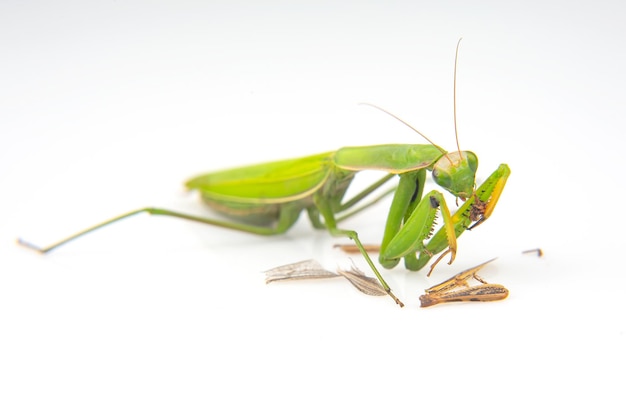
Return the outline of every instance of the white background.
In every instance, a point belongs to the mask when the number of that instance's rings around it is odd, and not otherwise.
[[[283,2],[201,1],[1,2],[0,11],[0,415],[85,415],[449,415],[455,413],[489,415],[567,414],[624,415],[623,391],[626,372],[622,210],[625,100],[624,6],[617,1],[435,2]],[[329,269],[350,264],[348,256],[331,249],[339,241],[311,228],[305,216],[286,236],[263,238],[167,218],[137,216],[41,256],[15,245],[17,235],[44,245],[111,216],[149,205],[202,214],[206,211],[181,185],[186,178],[205,171],[358,145],[424,142],[396,120],[358,102],[376,103],[403,117],[447,149],[455,149],[452,109],[454,47],[462,35],[458,85],[458,125],[462,147],[480,156],[479,180],[506,161],[513,172],[494,215],[487,223],[461,237],[456,263],[440,265],[432,278],[398,269],[383,273],[407,307],[399,310],[388,297],[366,297],[342,280],[265,285],[262,270],[313,257]],[[501,258],[483,270],[484,279],[505,285],[512,293],[506,302],[417,307],[422,289],[495,256]],[[372,244],[380,239],[389,200],[345,223]],[[544,259],[519,253],[535,246],[545,249]]]

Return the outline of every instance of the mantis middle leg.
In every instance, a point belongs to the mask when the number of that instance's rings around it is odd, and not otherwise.
[[[324,219],[326,228],[332,236],[344,236],[349,238],[353,241],[377,278],[386,293],[401,307],[405,306],[393,293],[373,262],[366,249],[360,240],[356,231],[343,229],[339,229],[337,226],[337,222],[329,199],[326,198],[323,193],[318,193],[314,195],[314,202],[321,215]]]

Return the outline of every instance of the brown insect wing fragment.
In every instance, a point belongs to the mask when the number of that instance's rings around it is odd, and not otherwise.
[[[338,273],[344,277],[357,289],[367,295],[374,296],[383,296],[388,294],[382,287],[377,279],[366,276],[364,273],[354,266],[349,270],[338,269]]]
[[[344,277],[357,289],[367,295],[376,296],[382,296],[388,294],[376,279],[367,276],[353,265],[349,270],[338,269],[337,273],[326,270],[315,260],[307,260],[273,268],[265,272],[266,279],[266,283],[278,281],[284,281],[331,278]]]

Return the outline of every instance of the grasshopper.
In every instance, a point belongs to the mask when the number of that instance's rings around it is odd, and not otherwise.
[[[408,270],[418,270],[424,267],[433,256],[442,252],[434,264],[450,253],[450,264],[454,260],[457,249],[457,239],[464,231],[480,224],[491,216],[511,171],[506,164],[501,164],[478,188],[474,185],[479,158],[472,152],[460,150],[457,137],[457,151],[448,152],[402,120],[392,115],[427,140],[430,144],[392,144],[341,148],[337,150],[299,158],[281,160],[207,173],[191,179],[185,184],[188,189],[197,191],[208,206],[229,220],[200,217],[162,208],[146,207],[123,214],[83,230],[48,246],[41,247],[20,239],[19,243],[41,253],[46,253],[87,233],[140,213],[175,217],[229,229],[261,235],[276,235],[285,233],[294,225],[302,212],[306,212],[314,228],[327,230],[332,236],[350,238],[371,269],[385,291],[399,306],[404,305],[393,293],[376,266],[355,231],[339,227],[338,223],[376,202],[362,203],[362,201],[394,177],[399,176],[388,215],[380,248],[379,261],[384,268],[394,268],[402,258]],[[351,182],[357,173],[366,170],[382,171],[387,174],[345,202],[344,197]],[[423,195],[427,171],[431,171],[434,182],[458,199],[464,201],[453,215],[449,209],[441,191],[434,190]],[[435,219],[439,212],[443,220],[443,226],[435,233]],[[455,85],[459,45],[457,44],[455,59]],[[454,89],[455,125],[456,132],[456,85]]]

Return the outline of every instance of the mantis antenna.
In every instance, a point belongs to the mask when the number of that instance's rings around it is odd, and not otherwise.
[[[460,45],[462,38],[459,38],[456,49],[455,58],[454,72],[453,95],[453,111],[455,134],[456,141],[458,153],[462,159],[462,155],[459,142],[459,138],[457,124],[457,104],[456,106],[457,98],[456,90],[457,78],[457,70],[459,50]]]
[[[364,102],[359,104],[363,105],[367,105],[377,109],[385,113],[399,121],[417,133],[439,150],[440,150],[445,157],[449,160],[452,165],[454,165],[452,161],[447,154],[447,151],[436,144],[425,135],[411,125],[407,122],[390,112],[376,105],[369,103]],[[458,146],[458,139],[457,144]]]

